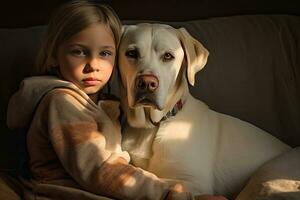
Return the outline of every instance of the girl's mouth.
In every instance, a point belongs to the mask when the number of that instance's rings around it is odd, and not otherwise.
[[[96,78],[90,77],[91,78],[86,78],[82,80],[85,86],[94,86],[98,84],[99,84],[100,80]]]

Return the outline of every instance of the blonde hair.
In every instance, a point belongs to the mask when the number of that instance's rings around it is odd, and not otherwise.
[[[112,32],[115,40],[115,45],[117,49],[120,41],[121,33],[121,25],[120,21],[118,17],[113,10],[113,9],[106,5],[102,5],[91,2],[84,0],[77,0],[65,4],[57,10],[49,22],[44,40],[41,45],[40,51],[38,53],[36,65],[38,74],[47,74],[54,66],[53,62],[56,57],[57,51],[59,46],[73,36],[91,25],[98,23],[104,24],[108,26]]]

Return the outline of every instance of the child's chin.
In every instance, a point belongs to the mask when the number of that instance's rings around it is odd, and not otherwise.
[[[100,91],[101,87],[97,86],[91,86],[89,87],[85,87],[83,91],[87,94],[89,95],[94,94]]]

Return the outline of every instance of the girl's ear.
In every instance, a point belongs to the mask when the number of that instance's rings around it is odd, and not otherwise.
[[[207,61],[209,53],[207,49],[197,40],[190,35],[186,30],[185,28],[182,28],[178,29],[180,40],[184,50],[186,59],[187,67],[187,75],[188,81],[193,87],[195,80],[195,74],[202,69],[205,65]]]

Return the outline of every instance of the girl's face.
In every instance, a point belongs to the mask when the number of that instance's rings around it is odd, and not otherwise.
[[[56,61],[59,67],[61,75],[64,79],[73,83],[89,95],[96,93],[107,83],[112,73],[116,54],[116,49],[113,35],[110,29],[106,25],[100,24],[94,24],[71,37],[70,39],[58,47],[58,52]]]

